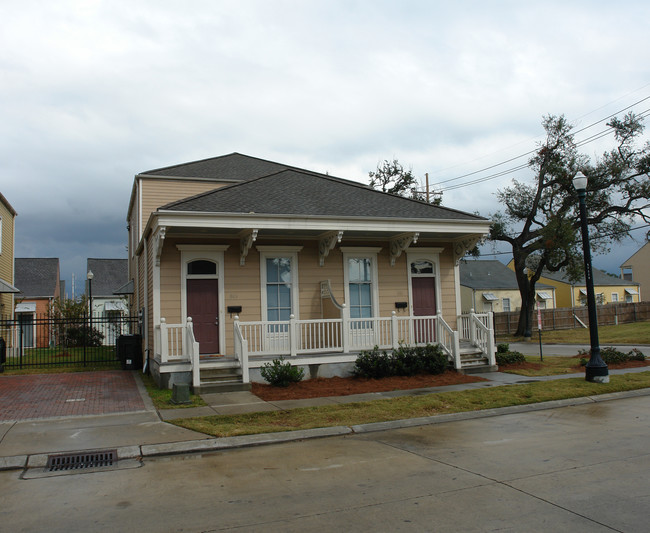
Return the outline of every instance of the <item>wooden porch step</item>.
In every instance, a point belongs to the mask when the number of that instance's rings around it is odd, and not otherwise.
[[[214,366],[218,363],[212,363],[208,366],[201,365],[200,374],[200,394],[224,392],[247,391],[251,389],[251,383],[242,383],[241,370],[237,367],[233,367],[231,361],[230,366]],[[225,360],[219,363],[226,364]]]

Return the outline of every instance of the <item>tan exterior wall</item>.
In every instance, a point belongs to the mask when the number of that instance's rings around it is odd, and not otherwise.
[[[253,246],[248,253],[244,266],[240,266],[239,240],[214,240],[209,242],[199,239],[175,238],[169,234],[165,240],[160,263],[160,315],[169,324],[181,324],[182,316],[181,287],[181,253],[176,246],[181,244],[230,245],[224,253],[224,306],[241,306],[240,320],[245,322],[262,320],[260,269],[260,252]],[[304,241],[298,257],[299,319],[317,319],[332,314],[331,310],[326,313],[321,306],[320,281],[330,280],[332,293],[339,303],[344,303],[344,276],[343,253],[337,248],[330,252],[323,265],[319,267],[318,241]],[[388,318],[395,309],[395,301],[409,301],[407,254],[400,255],[394,266],[390,266],[388,246],[383,246],[377,258],[379,309],[380,316]],[[440,254],[440,292],[439,297],[444,318],[452,327],[456,327],[456,303],[454,269],[451,244]],[[226,354],[233,355],[233,327],[234,317],[224,312]],[[152,303],[153,271],[150,267],[150,344],[153,348],[152,323],[153,312]],[[263,242],[264,245],[295,246],[295,242],[275,242]],[[404,314],[408,311],[396,311]]]
[[[632,268],[632,281],[642,284],[639,290],[641,301],[650,301],[650,241],[642,247],[621,266],[621,277],[623,274],[623,269],[628,268]]]
[[[13,213],[12,214],[2,200],[0,202],[0,216],[2,228],[0,256],[0,278],[12,285],[14,284],[14,225],[15,219]],[[6,316],[11,315],[13,308],[13,294],[2,293],[0,296],[0,316]]]
[[[598,306],[599,305],[613,303],[625,303],[628,296],[625,290],[629,288],[639,293],[637,286],[623,284],[619,286],[595,286],[594,289]],[[574,306],[579,307],[586,304],[586,296],[581,294],[580,290],[586,290],[585,286],[580,287],[574,287],[573,290]],[[640,300],[640,294],[629,295],[631,299],[629,303],[638,303]],[[618,301],[614,302],[614,294],[618,294]],[[603,299],[599,299],[599,295],[602,295]]]
[[[142,201],[140,216],[140,230],[142,231],[146,225],[151,214],[158,208],[168,203],[219,188],[226,184],[212,181],[197,181],[165,179],[145,178],[141,178],[140,182]]]

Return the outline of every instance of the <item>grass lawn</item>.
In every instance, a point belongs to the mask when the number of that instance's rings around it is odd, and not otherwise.
[[[610,384],[590,383],[581,378],[576,378],[482,389],[414,396],[347,404],[296,409],[285,411],[262,412],[243,415],[199,417],[171,421],[176,425],[218,437],[289,431],[322,427],[343,426],[487,409],[609,393],[650,387],[650,372],[644,372],[610,376]]]
[[[173,391],[169,389],[159,389],[152,377],[146,374],[141,375],[142,381],[156,409],[170,409],[194,407],[205,406],[206,404],[199,395],[190,394],[191,403],[178,405],[171,403],[172,393]]]
[[[650,344],[650,321],[608,326],[599,326],[598,329],[600,345],[611,344]],[[549,331],[542,331],[542,342],[547,343],[572,344],[589,344],[589,329],[581,328],[576,329]],[[508,342],[517,342],[522,340],[522,338],[501,335],[497,337],[497,343]],[[538,333],[536,329],[533,332],[533,339],[536,343],[538,339]]]
[[[576,369],[575,367],[579,365],[580,359],[568,357],[552,356],[544,356],[542,363],[539,356],[526,356],[526,361],[537,368],[520,368],[515,365],[511,367],[506,366],[499,369],[502,372],[526,376],[546,376],[568,374],[584,371],[584,368]]]

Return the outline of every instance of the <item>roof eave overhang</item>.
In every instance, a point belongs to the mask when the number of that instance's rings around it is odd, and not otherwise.
[[[345,217],[302,215],[286,215],[192,212],[193,213],[159,210],[151,215],[152,228],[159,226],[179,227],[226,228],[288,229],[321,230],[326,231],[331,229],[362,231],[385,231],[388,227],[395,232],[425,231],[440,232],[462,235],[473,234],[487,235],[491,224],[490,220],[428,219],[403,219],[391,217]]]

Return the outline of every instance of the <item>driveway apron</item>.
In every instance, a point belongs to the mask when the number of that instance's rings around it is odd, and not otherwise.
[[[132,372],[116,370],[107,371],[28,375],[0,376],[0,421],[35,419],[65,416],[110,414],[145,410],[145,405],[139,391],[137,381]]]

